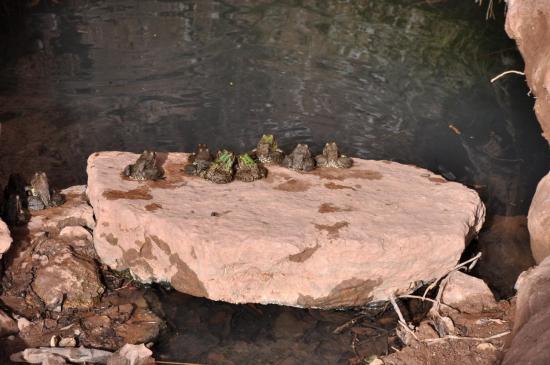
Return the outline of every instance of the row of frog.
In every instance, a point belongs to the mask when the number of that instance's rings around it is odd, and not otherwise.
[[[352,159],[339,153],[338,148],[335,142],[326,143],[322,154],[313,157],[307,144],[298,144],[291,153],[287,155],[278,147],[276,139],[273,135],[263,135],[255,149],[248,153],[244,153],[237,156],[233,152],[226,150],[219,151],[214,159],[206,144],[199,144],[196,151],[188,157],[188,163],[183,170],[187,174],[202,177],[213,182],[221,184],[230,182],[234,179],[246,182],[250,182],[266,177],[267,171],[263,164],[277,164],[298,171],[310,171],[317,167],[350,168],[353,163]],[[144,151],[135,163],[127,166],[122,173],[133,180],[153,180],[162,178],[164,173],[161,167],[157,166],[155,152]]]
[[[0,215],[8,225],[19,225],[27,223],[30,218],[30,211],[36,211],[64,204],[65,198],[58,192],[50,188],[47,175],[43,172],[36,172],[32,178],[30,184],[27,184],[22,176],[18,174],[14,174],[10,175],[7,185],[0,199]]]

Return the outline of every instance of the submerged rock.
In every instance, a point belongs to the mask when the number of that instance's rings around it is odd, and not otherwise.
[[[528,219],[528,227],[531,240],[531,248],[535,261],[538,263],[542,262],[546,257],[550,256],[550,172],[539,182],[529,210]]]
[[[6,224],[0,219],[0,258],[2,258],[2,256],[9,248],[12,242],[12,238],[11,237],[10,232]]]
[[[516,286],[518,291],[514,321],[513,336],[510,346],[501,365],[532,364],[550,364],[550,351],[548,351],[548,346],[550,339],[550,257],[547,257],[536,267],[523,273],[519,278]]]
[[[485,210],[476,192],[459,184],[450,182],[423,169],[386,161],[369,161],[357,159],[351,169],[318,169],[309,173],[296,172],[277,166],[269,166],[268,178],[250,183],[235,182],[221,186],[181,172],[187,161],[188,154],[171,153],[164,156],[165,181],[131,182],[120,176],[120,170],[137,157],[133,153],[103,152],[92,155],[88,161],[88,196],[98,223],[94,233],[94,244],[102,261],[116,270],[130,269],[134,276],[145,282],[169,282],[178,290],[192,295],[236,303],[250,302],[326,308],[361,305],[371,301],[384,300],[393,292],[408,292],[417,281],[433,279],[445,273],[457,263],[466,244],[479,230],[483,222]]]

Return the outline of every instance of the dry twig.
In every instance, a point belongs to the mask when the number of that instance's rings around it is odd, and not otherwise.
[[[468,266],[468,270],[471,270],[475,264],[481,256],[481,252],[480,251],[477,255],[464,262],[457,265],[449,271],[443,275],[442,275],[435,280],[435,281],[431,283],[425,291],[422,297],[422,298],[426,298],[427,293],[436,286],[439,281],[454,271],[455,271],[465,266],[470,263],[472,264]]]
[[[175,365],[204,365],[206,364],[193,363],[181,362],[167,361],[163,361],[155,360],[155,363],[158,364]]]
[[[477,337],[464,337],[452,335],[448,335],[444,337],[440,338],[432,339],[427,339],[421,340],[424,342],[429,343],[427,344],[442,342],[446,340],[457,340],[478,341],[487,341],[499,338],[507,335],[511,333],[511,331],[506,331],[495,335],[483,338]]]
[[[418,340],[418,339],[415,333],[409,327],[403,315],[396,302],[395,297],[392,293],[390,296],[390,301],[399,318],[399,319],[398,323],[409,333],[416,339]]]
[[[494,77],[489,81],[492,83],[493,83],[500,78],[508,74],[512,74],[525,75],[525,73],[521,71],[513,70],[508,70]]]

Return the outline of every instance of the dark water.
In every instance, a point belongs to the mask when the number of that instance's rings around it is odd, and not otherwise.
[[[252,147],[262,133],[275,133],[286,150],[298,142],[307,142],[317,152],[327,140],[335,140],[347,154],[364,158],[393,160],[419,165],[477,188],[487,204],[491,215],[525,215],[537,182],[550,166],[550,155],[532,110],[533,102],[523,78],[512,75],[491,84],[488,79],[504,70],[523,68],[520,56],[503,31],[502,8],[496,21],[485,21],[484,14],[472,1],[339,0],[233,1],[68,0],[57,6],[46,0],[33,10],[24,29],[14,31],[0,46],[2,65],[0,72],[0,183],[4,183],[9,173],[18,171],[30,176],[35,170],[45,170],[58,187],[86,183],[86,157],[98,150],[132,150],[191,151],[198,142],[207,142],[212,149],[226,147],[242,151]],[[349,346],[358,335],[349,331],[343,337],[331,335],[333,329],[356,314],[229,306],[171,294],[164,302],[173,330],[157,348],[164,358],[215,363],[260,363],[297,364],[346,363],[358,353]]]

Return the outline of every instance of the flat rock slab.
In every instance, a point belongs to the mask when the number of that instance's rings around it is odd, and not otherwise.
[[[12,242],[12,238],[11,237],[10,232],[6,224],[1,220],[0,221],[0,258],[2,258],[2,256],[9,248]]]
[[[94,244],[101,259],[113,269],[128,269],[143,282],[170,282],[176,290],[193,295],[235,303],[272,303],[303,307],[329,308],[360,305],[373,301],[386,300],[390,294],[410,291],[415,282],[435,278],[445,273],[457,263],[466,244],[479,230],[484,220],[485,209],[476,192],[456,183],[449,182],[427,170],[391,162],[356,159],[352,169],[318,169],[309,173],[300,173],[276,166],[268,166],[269,178],[251,183],[237,182],[221,185],[181,173],[189,154],[180,153],[158,154],[166,173],[166,180],[137,182],[120,176],[123,168],[137,159],[138,155],[124,152],[103,152],[93,154],[88,161],[88,196],[96,218]]]

